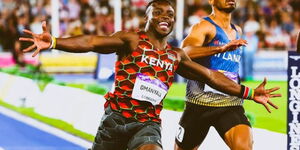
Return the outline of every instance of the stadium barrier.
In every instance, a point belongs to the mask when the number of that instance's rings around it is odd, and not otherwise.
[[[97,61],[98,57],[96,53],[75,54],[71,53],[60,52],[56,54],[55,54],[47,52],[41,54],[40,59],[41,65],[43,70],[48,73],[94,73],[95,70],[97,65]]]
[[[58,119],[73,125],[73,127],[79,130],[89,134],[95,135],[97,131],[98,126],[100,122],[103,111],[99,111],[99,109],[103,109],[103,106],[105,101],[103,97],[98,94],[92,93],[88,91],[76,88],[58,85],[50,83],[47,85],[43,91],[40,90],[37,84],[34,80],[26,78],[8,74],[0,72],[0,99],[9,104],[18,107],[22,107],[33,108],[35,112],[46,117],[54,119]]]
[[[39,97],[41,93],[37,84],[32,80],[27,78],[16,76],[11,75],[3,73],[0,73],[0,99],[12,105],[19,107],[35,107],[36,101],[38,101]]]
[[[100,95],[76,88],[63,86],[49,83],[45,88],[43,92],[39,96],[38,100],[32,101],[34,104],[30,105],[25,104],[24,106],[33,106],[35,111],[36,112],[44,116],[62,120],[69,123],[73,125],[73,127],[79,130],[92,135],[96,134],[98,126],[100,122],[103,111],[103,103],[105,102],[104,98]],[[254,129],[254,138],[255,142],[254,145],[254,149],[264,149],[267,144],[269,149],[278,149],[282,150],[286,145],[285,138],[286,140],[286,135],[267,131],[259,129]],[[163,110],[161,116],[163,121],[162,126],[162,136],[163,134],[162,142],[166,150],[167,149],[172,149],[176,130],[176,122],[177,124],[182,113],[173,111]],[[14,88],[7,88],[7,87],[12,87],[14,83],[8,80],[18,81],[20,86],[24,83],[31,85],[28,80],[23,80],[23,78],[16,78],[15,76],[3,73],[0,73],[0,100],[3,95],[3,89],[5,88],[9,89],[5,91],[9,92]],[[218,148],[212,143],[216,143],[217,132],[210,132],[208,137],[202,146],[206,149],[221,149],[226,147],[225,143],[222,142],[221,138],[217,139],[219,147]],[[27,88],[15,88],[15,93],[18,93],[20,89],[26,92]],[[266,137],[272,137],[273,140],[265,141]],[[13,103],[8,98],[6,102]],[[38,91],[41,91],[36,88],[32,88]],[[176,98],[174,102],[178,102]],[[35,83],[33,80],[31,83]],[[170,145],[170,141],[172,142]],[[275,143],[277,144],[270,144]]]
[[[253,68],[253,72],[254,76],[253,79],[256,80],[261,80],[265,77],[268,77],[268,80],[282,81],[286,81],[287,77],[288,55],[287,51],[276,51],[264,50],[260,50],[255,54]]]
[[[8,52],[1,52],[0,55],[0,68],[7,67],[9,67],[15,65],[15,63],[13,59],[12,53]],[[32,57],[31,54],[26,54],[28,53],[24,54],[24,61],[28,64],[37,65],[39,63],[38,58],[39,57]]]
[[[105,101],[103,97],[97,94],[94,94],[80,89],[69,87],[52,84],[48,84],[43,92],[41,96],[38,104],[36,108],[35,107],[36,112],[40,114],[48,117],[62,120],[73,125],[77,129],[90,134],[95,135],[102,115],[98,110],[102,108]]]

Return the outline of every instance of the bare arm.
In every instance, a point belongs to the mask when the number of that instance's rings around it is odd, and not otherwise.
[[[180,56],[181,56],[181,60],[178,69],[175,71],[182,76],[188,79],[195,80],[202,82],[204,82],[209,85],[213,88],[228,94],[230,95],[239,96],[241,95],[241,86],[233,81],[227,78],[226,76],[219,72],[215,71],[213,71],[207,68],[192,61],[191,60],[182,50],[179,50]]]
[[[246,98],[242,96],[246,95],[245,94],[245,91],[242,85],[240,85],[227,78],[226,76],[219,72],[215,71],[213,71],[194,62],[190,60],[190,58],[185,54],[183,50],[178,49],[178,51],[181,57],[180,63],[178,68],[176,72],[187,79],[196,80],[200,82],[204,82],[209,85],[213,88],[230,95],[237,96],[241,98]],[[270,98],[279,97],[281,97],[281,94],[273,94],[273,92],[278,90],[280,88],[278,87],[277,87],[269,89],[265,89],[265,86],[267,82],[266,79],[255,89],[254,90],[254,95],[250,98],[252,99],[257,103],[261,104],[265,107],[268,112],[272,112],[271,111],[268,105],[270,105],[278,110],[278,106],[277,106],[270,101]]]
[[[232,41],[225,45],[220,46],[204,47],[202,46],[206,43],[207,43],[212,40],[216,33],[216,31],[215,27],[208,22],[203,20],[202,21],[194,25],[193,26],[188,36],[183,40],[182,47],[184,51],[186,51],[187,55],[192,59],[199,58],[207,56],[210,56],[215,54],[233,50],[237,49],[238,47],[246,45],[248,43],[244,40],[240,39],[236,40],[232,40]]]
[[[121,48],[125,43],[125,42],[122,38],[122,36],[126,33],[122,32],[117,32],[116,34],[109,36],[103,36],[87,35],[83,35],[67,38],[57,38],[56,41],[57,39],[56,49],[62,50],[67,52],[80,53],[92,51],[104,54],[107,53],[112,53],[117,52],[117,50]]]
[[[24,30],[24,32],[32,36],[30,37],[32,38],[23,38],[23,37],[18,40],[23,41],[33,42],[33,45],[23,50],[25,52],[34,51],[32,50],[36,49],[34,54],[32,55],[34,56],[38,54],[41,50],[47,50],[47,49],[55,47],[57,49],[68,52],[79,53],[89,52],[91,51],[105,54],[106,53],[111,53],[118,52],[125,44],[128,37],[127,33],[122,31],[116,33],[110,36],[102,36],[88,35],[84,35],[67,38],[57,38],[51,37],[51,34],[47,31],[45,22],[43,22],[43,33],[41,34],[35,34],[28,30]]]

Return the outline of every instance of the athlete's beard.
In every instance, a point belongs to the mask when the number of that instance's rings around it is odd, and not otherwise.
[[[232,13],[235,9],[235,7],[230,7],[232,8],[218,8],[219,10],[224,12],[227,13]]]
[[[232,13],[235,9],[236,7],[236,3],[235,5],[230,7],[226,7],[224,3],[224,7],[222,4],[215,4],[215,8],[222,12],[228,13]]]

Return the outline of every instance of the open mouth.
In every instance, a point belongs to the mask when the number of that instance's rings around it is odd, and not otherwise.
[[[235,0],[226,0],[226,3],[230,5],[235,5],[236,1],[235,3]]]
[[[160,28],[164,30],[167,30],[169,27],[169,23],[165,22],[160,22],[159,25]]]

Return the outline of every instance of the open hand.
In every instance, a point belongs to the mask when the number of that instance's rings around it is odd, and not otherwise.
[[[272,93],[280,89],[279,87],[275,87],[270,89],[265,89],[265,86],[267,82],[266,78],[264,78],[264,80],[254,91],[254,96],[253,100],[257,103],[261,104],[266,108],[269,113],[271,113],[271,111],[268,105],[270,105],[276,109],[278,109],[278,106],[274,104],[270,101],[270,98],[279,97],[281,97],[281,94],[274,94]]]
[[[50,48],[51,44],[51,35],[47,30],[46,23],[45,20],[42,24],[43,33],[39,34],[36,34],[28,30],[24,29],[23,32],[30,35],[32,37],[28,38],[22,37],[18,39],[21,41],[25,41],[34,43],[32,45],[22,50],[24,52],[30,52],[34,50],[35,50],[32,56],[33,57],[37,55],[41,50],[46,50]]]
[[[242,46],[246,46],[248,44],[246,40],[242,39],[237,39],[239,40],[233,40],[226,44],[227,45],[222,46],[222,52],[228,51],[232,51],[237,49]]]

